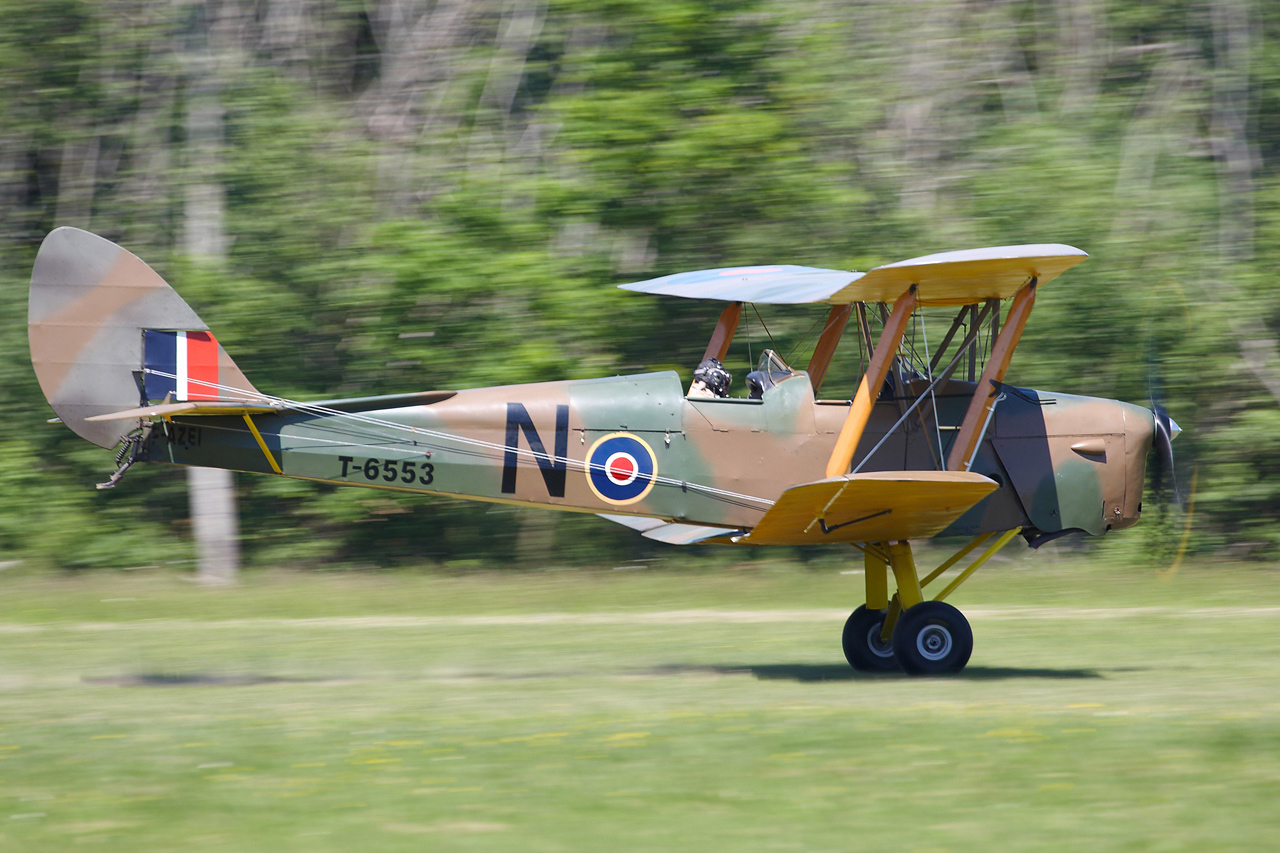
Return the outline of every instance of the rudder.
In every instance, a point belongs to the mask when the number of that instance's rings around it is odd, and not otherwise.
[[[76,228],[60,226],[44,238],[33,268],[29,298],[28,328],[31,357],[41,388],[58,417],[78,435],[102,447],[112,447],[133,429],[129,421],[86,421],[90,417],[116,412],[163,399],[260,401],[264,399],[238,368],[198,316],[164,280],[142,260],[109,240]]]

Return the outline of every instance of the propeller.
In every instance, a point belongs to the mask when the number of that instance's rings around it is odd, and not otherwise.
[[[1150,484],[1161,522],[1153,531],[1158,543],[1150,552],[1158,561],[1168,554],[1165,547],[1171,547],[1175,523],[1174,516],[1180,516],[1182,530],[1177,540],[1176,551],[1168,567],[1156,570],[1157,577],[1167,580],[1177,573],[1189,544],[1196,499],[1198,468],[1191,468],[1187,502],[1185,506],[1178,485],[1172,443],[1182,430],[1169,414],[1165,403],[1162,361],[1156,335],[1151,322],[1159,290],[1161,305],[1180,304],[1185,335],[1191,332],[1190,310],[1183,288],[1174,278],[1161,281],[1149,296],[1143,335],[1147,357],[1147,386],[1153,420],[1152,452]]]
[[[1151,481],[1154,495],[1159,502],[1163,503],[1163,494],[1164,480],[1167,475],[1173,502],[1181,508],[1182,503],[1177,484],[1172,445],[1173,439],[1177,437],[1181,431],[1177,424],[1169,415],[1165,407],[1159,404],[1153,404],[1154,430],[1152,449],[1155,457]]]
[[[1155,457],[1151,477],[1152,491],[1159,505],[1164,506],[1164,484],[1167,477],[1173,503],[1181,509],[1182,503],[1177,484],[1172,442],[1182,430],[1169,414],[1164,404],[1164,390],[1158,357],[1153,350],[1148,355],[1148,389],[1154,421],[1152,451]]]

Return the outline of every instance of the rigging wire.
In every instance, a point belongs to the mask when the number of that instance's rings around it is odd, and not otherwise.
[[[778,347],[768,327],[758,309],[757,303],[751,303],[752,308],[767,336],[773,349],[776,351]]]
[[[795,346],[789,352],[784,360],[790,366],[793,358],[804,351],[801,347],[807,348],[808,341],[812,337],[816,346],[816,341],[831,328],[834,326],[834,322],[826,322],[818,336],[813,336],[814,331],[820,323],[823,323],[823,319],[819,317],[799,339]]]
[[[933,411],[934,433],[937,442],[938,456],[934,460],[936,466],[940,460],[945,458],[942,446],[940,423],[940,413],[937,405],[935,389],[936,384],[933,380],[930,352],[927,337],[927,331],[925,317],[921,311],[920,316],[920,324],[925,357],[923,362],[926,372],[926,378],[930,380],[929,393],[931,406]],[[920,409],[920,416],[922,424],[927,431],[928,425],[924,418],[924,410]],[[932,445],[930,449],[932,455]]]
[[[926,393],[932,391],[933,387],[948,378],[959,362],[964,353],[965,343],[960,348],[948,364],[931,383],[902,414],[899,418],[884,434],[881,438],[853,469],[851,473],[858,473],[864,466],[906,420],[915,409],[924,401]]]

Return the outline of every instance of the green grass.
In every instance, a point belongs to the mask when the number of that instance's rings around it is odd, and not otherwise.
[[[1280,573],[1256,568],[1199,565],[1164,580],[1151,571],[1049,558],[1008,561],[981,572],[951,600],[972,614],[977,645],[970,667],[957,679],[855,675],[844,664],[837,644],[843,614],[854,605],[862,581],[831,566],[805,571],[764,563],[717,573],[583,572],[461,576],[257,574],[232,589],[203,589],[170,574],[0,575],[0,851],[631,850],[1261,850],[1274,848],[1280,790]]]

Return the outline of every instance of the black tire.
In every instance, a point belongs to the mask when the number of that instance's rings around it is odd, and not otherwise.
[[[881,643],[880,638],[886,612],[882,610],[868,610],[864,604],[853,612],[846,622],[842,636],[843,651],[848,662],[857,671],[894,671],[900,669],[891,643]]]
[[[973,645],[972,629],[963,614],[953,606],[939,601],[925,601],[907,610],[900,616],[893,635],[893,650],[899,664],[905,672],[914,675],[936,675],[956,673],[963,669],[971,656]]]

